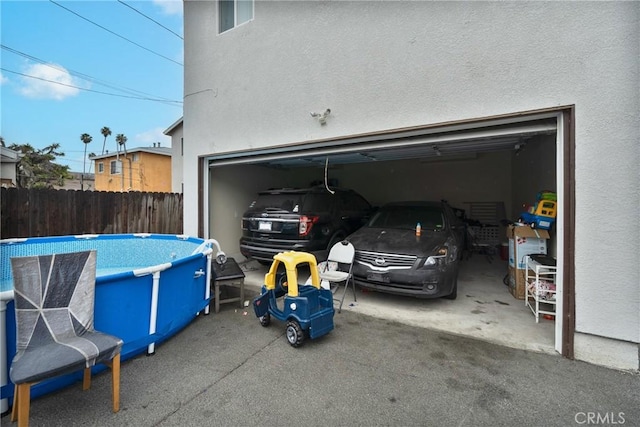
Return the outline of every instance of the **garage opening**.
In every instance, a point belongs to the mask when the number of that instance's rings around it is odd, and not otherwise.
[[[457,309],[457,326],[450,325],[451,332],[502,342],[512,340],[519,347],[544,351],[555,350],[571,358],[572,343],[563,340],[563,309],[567,301],[558,301],[554,314],[538,323],[523,301],[510,294],[508,284],[508,260],[504,259],[504,246],[507,242],[505,220],[515,221],[541,191],[552,191],[562,201],[567,191],[567,154],[566,109],[552,109],[505,116],[393,130],[251,150],[217,154],[202,159],[209,172],[203,182],[203,193],[209,197],[202,205],[207,236],[215,237],[232,256],[244,261],[239,251],[240,221],[243,213],[259,191],[269,188],[308,186],[313,183],[329,182],[333,185],[354,189],[376,206],[399,200],[446,200],[454,207],[464,210],[467,218],[478,225],[476,237],[489,245],[486,252],[473,251],[462,264],[458,300],[451,302],[416,300],[386,295],[367,295],[372,301],[394,305],[407,316],[403,321],[446,329],[451,319],[443,314]],[[565,207],[559,202],[558,218],[546,242],[548,254],[558,260],[557,298],[563,298],[563,263],[565,251]],[[483,281],[492,283],[488,288],[476,284]],[[362,311],[365,304],[360,303],[357,308]]]

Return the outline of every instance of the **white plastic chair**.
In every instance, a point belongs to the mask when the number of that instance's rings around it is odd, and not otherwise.
[[[340,302],[338,312],[341,312],[341,308],[350,282],[352,284],[354,297],[354,301],[356,301],[356,296],[355,285],[352,273],[352,267],[355,254],[355,248],[349,241],[342,241],[333,245],[330,250],[326,265],[336,264],[338,268],[328,268],[319,273],[321,281],[329,281],[331,290],[335,294],[340,283],[345,283],[345,287],[342,296],[339,300]],[[333,301],[339,301],[335,297]]]

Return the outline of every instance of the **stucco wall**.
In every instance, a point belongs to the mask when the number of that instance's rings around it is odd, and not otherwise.
[[[104,166],[103,172],[95,172],[95,189],[98,191],[131,191],[154,192],[171,192],[171,156],[163,155],[141,151],[134,151],[125,157],[122,153],[119,158],[122,163],[122,173],[114,174],[110,174],[110,163],[116,160],[117,156],[107,157],[95,161],[97,167],[102,162]]]
[[[182,147],[183,131],[184,127],[181,123],[172,130],[171,135],[171,169],[172,173],[171,178],[171,192],[178,193],[183,193],[183,159]]]
[[[640,9],[635,2],[319,2],[256,1],[255,20],[218,36],[215,2],[185,1],[185,166],[185,195],[185,206],[197,206],[197,155],[284,144],[357,133],[503,114],[562,105],[575,105],[576,293],[576,331],[638,343],[640,339],[640,234],[636,226],[640,201],[638,168],[640,131],[638,43]],[[197,231],[197,210],[185,209],[185,233]],[[327,109],[333,110],[326,126],[320,126],[308,113]]]
[[[126,160],[123,160],[122,167],[122,172],[117,174],[111,174],[110,164],[118,158],[115,154],[110,157],[105,157],[94,161],[95,179],[95,190],[100,191],[124,191],[128,186],[128,174],[127,177],[127,181],[125,184],[125,173],[128,172],[124,169],[129,165],[125,165]],[[102,164],[102,171],[100,171],[100,164]]]
[[[172,192],[172,184],[171,157],[147,152],[141,152],[139,158],[139,162],[133,162],[132,169],[135,181],[137,177],[140,183],[139,190],[147,192]]]

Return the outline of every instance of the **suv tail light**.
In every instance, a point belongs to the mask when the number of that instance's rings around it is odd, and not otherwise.
[[[315,223],[319,220],[319,216],[306,216],[304,215],[300,217],[299,232],[299,236],[302,237],[307,236],[310,232],[314,223]]]

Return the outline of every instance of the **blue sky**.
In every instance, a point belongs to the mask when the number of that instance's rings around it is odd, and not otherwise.
[[[116,150],[115,134],[124,134],[127,138],[127,148],[148,147],[159,141],[166,147],[170,146],[170,139],[161,133],[182,116],[183,70],[183,25],[181,0],[157,1],[104,0],[46,1],[13,1],[1,0],[0,5],[1,34],[0,69],[0,134],[7,145],[28,143],[39,149],[58,142],[65,154],[57,163],[68,165],[75,172],[89,171],[89,160],[83,165],[84,145],[80,139],[80,134],[89,133],[94,139],[87,147],[87,153],[101,154],[104,138],[99,130],[106,125],[112,132],[105,145],[109,153]]]

